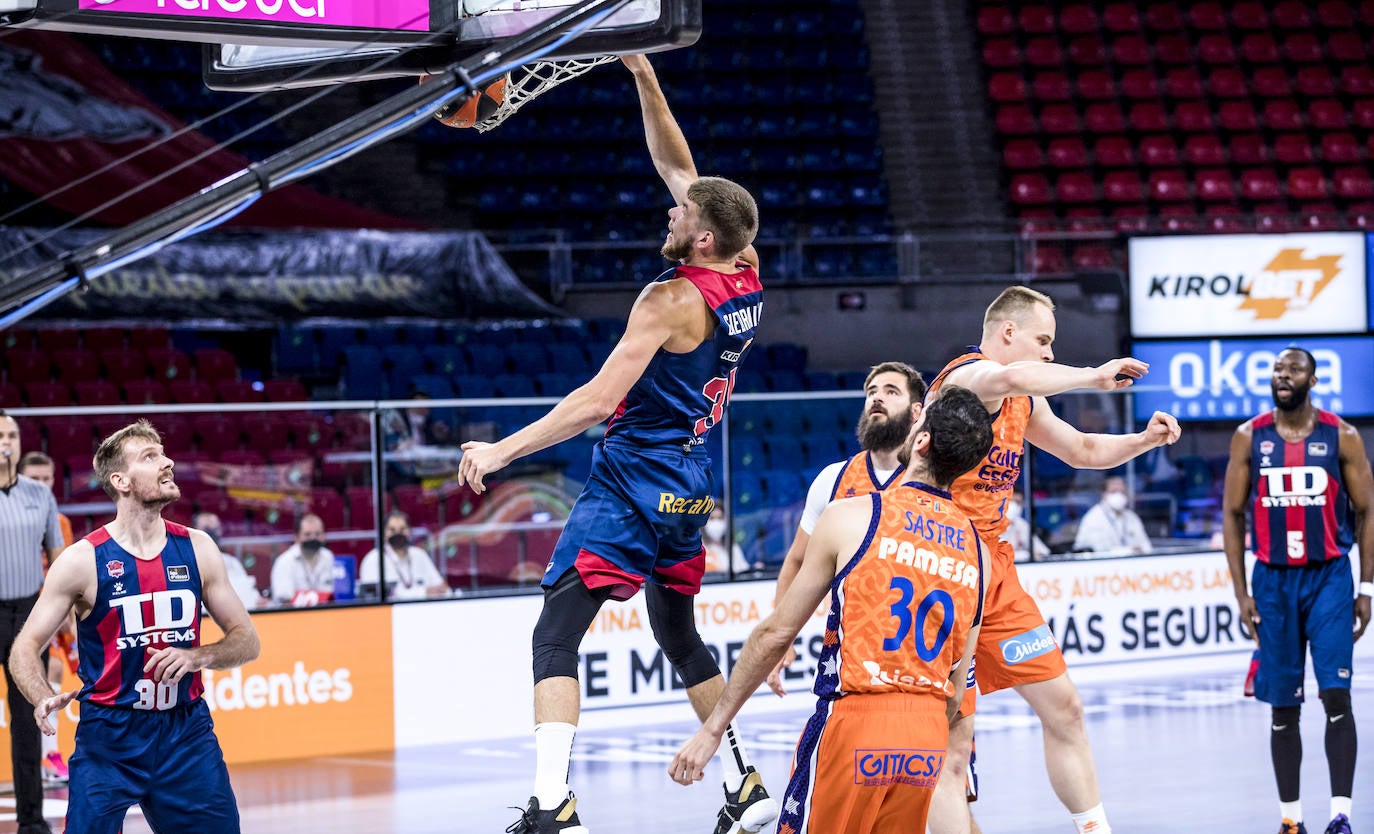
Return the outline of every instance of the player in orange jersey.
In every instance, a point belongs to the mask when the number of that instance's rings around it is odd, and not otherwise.
[[[948,383],[972,390],[993,417],[995,440],[984,462],[955,481],[951,492],[975,524],[988,552],[984,619],[974,660],[978,691],[984,695],[1013,686],[1035,711],[1043,726],[1047,773],[1058,797],[1070,813],[1079,833],[1111,834],[1102,803],[1078,691],[1069,678],[1062,655],[1038,607],[1017,579],[1012,546],[998,539],[1009,523],[1004,508],[1019,477],[1025,440],[1079,469],[1111,469],[1154,447],[1175,442],[1181,433],[1175,417],[1157,411],[1142,432],[1128,435],[1084,434],[1052,414],[1045,397],[1084,387],[1112,392],[1129,386],[1148,371],[1148,364],[1133,358],[1118,358],[1097,367],[1081,368],[1052,363],[1056,326],[1053,303],[1047,295],[1016,285],[1002,292],[985,313],[981,344],[949,363],[931,385],[932,396]],[[969,686],[961,712],[965,716],[951,727],[949,756],[931,813],[931,834],[967,834],[969,825],[964,772],[972,744],[975,689]]]
[[[700,780],[730,721],[765,678],[829,591],[831,602],[815,691],[819,702],[800,739],[778,829],[781,834],[896,834],[922,830],[945,756],[950,718],[958,711],[981,609],[983,546],[967,515],[949,498],[948,485],[983,459],[992,443],[991,424],[979,399],[970,392],[951,385],[925,409],[907,447],[908,466],[901,486],[829,504],[816,525],[799,572],[775,610],[751,634],[713,712],[673,759],[669,775],[684,786]]]

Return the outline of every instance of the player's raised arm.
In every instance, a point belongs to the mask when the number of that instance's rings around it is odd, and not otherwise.
[[[685,204],[688,189],[698,176],[687,142],[669,107],[652,66],[645,55],[626,55],[621,59],[634,76],[640,102],[647,144],[656,169],[668,188],[676,204],[680,206]]]
[[[1182,431],[1175,417],[1163,412],[1155,412],[1146,427],[1139,432],[1120,435],[1082,432],[1055,415],[1044,398],[1037,397],[1025,434],[1026,439],[1039,448],[1054,455],[1076,469],[1112,469],[1157,446],[1171,445],[1179,439]]]
[[[1111,391],[1127,388],[1148,372],[1148,363],[1129,357],[1115,359],[1096,367],[1077,367],[1042,361],[1021,361],[1004,364],[993,361],[980,361],[950,373],[948,381],[971,390],[986,404],[1014,396],[1047,397],[1078,389],[1091,389]]]
[[[46,668],[40,656],[78,601],[85,600],[88,605],[95,583],[94,552],[90,543],[82,540],[69,547],[52,563],[37,601],[13,644],[7,663],[15,683],[28,701],[35,706],[35,717],[40,730],[50,736],[56,731],[48,716],[66,706],[75,695],[76,691],[54,695],[47,679]]]
[[[1374,478],[1361,436],[1353,426],[1343,421],[1340,425],[1339,459],[1343,484],[1355,512],[1357,541],[1360,554],[1359,576],[1362,587],[1358,592],[1354,602],[1355,616],[1355,640],[1360,639],[1371,621],[1371,598],[1367,583],[1374,582]]]
[[[1255,624],[1259,619],[1256,603],[1250,593],[1245,570],[1246,513],[1251,481],[1251,450],[1252,432],[1251,421],[1246,421],[1235,431],[1231,440],[1229,458],[1224,480],[1222,506],[1223,545],[1243,628],[1255,637]]]

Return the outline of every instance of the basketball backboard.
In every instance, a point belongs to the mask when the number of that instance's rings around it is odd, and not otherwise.
[[[78,32],[190,41],[207,44],[203,66],[205,83],[214,89],[251,90],[323,85],[342,81],[432,73],[541,23],[578,0],[0,0],[0,24]],[[693,44],[701,31],[701,0],[631,0],[580,38],[548,56],[551,60],[658,50]]]

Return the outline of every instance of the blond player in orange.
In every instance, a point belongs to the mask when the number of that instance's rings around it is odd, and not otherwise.
[[[974,527],[946,492],[950,483],[984,458],[992,442],[991,424],[977,396],[952,385],[925,409],[911,436],[902,486],[829,504],[816,524],[799,572],[771,615],[752,632],[721,696],[703,727],[676,753],[669,776],[685,786],[700,780],[729,723],[766,677],[828,592],[831,600],[815,689],[819,703],[800,738],[778,828],[779,834],[906,834],[922,830],[945,756],[949,722],[959,707],[981,607],[983,550]]]
[[[1081,834],[1111,834],[1101,801],[1094,762],[1084,723],[1081,700],[1057,644],[1037,606],[1017,578],[1012,545],[999,540],[1009,523],[1004,508],[1019,478],[1025,440],[1079,469],[1111,469],[1154,447],[1175,442],[1181,433],[1175,417],[1156,411],[1143,431],[1128,435],[1083,434],[1054,415],[1044,398],[1075,389],[1118,390],[1129,386],[1148,371],[1148,364],[1133,358],[1118,358],[1097,367],[1080,368],[1052,363],[1056,326],[1053,301],[1043,294],[1017,285],[1002,292],[986,310],[981,343],[948,364],[930,386],[933,396],[946,384],[971,389],[992,416],[995,438],[985,460],[954,482],[952,494],[974,523],[988,552],[984,617],[974,658],[977,691],[985,694],[1014,687],[1036,713],[1042,724],[1047,772],[1052,786]],[[970,829],[965,790],[965,772],[972,743],[975,689],[968,687],[959,720],[951,727],[949,754],[930,817],[930,834],[966,834]]]

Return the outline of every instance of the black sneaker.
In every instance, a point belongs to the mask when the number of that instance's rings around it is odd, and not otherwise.
[[[537,798],[532,796],[520,819],[506,829],[507,834],[589,834],[589,830],[581,825],[576,813],[576,798],[570,791],[567,797],[556,809],[545,811],[540,809]]]
[[[780,813],[776,801],[769,797],[755,768],[751,766],[746,769],[746,774],[738,792],[725,791],[726,801],[719,814],[714,834],[737,834],[758,832],[775,821]]]
[[[1285,817],[1281,823],[1279,834],[1307,834],[1307,831],[1302,822],[1295,823]]]
[[[1353,834],[1348,817],[1344,814],[1338,814],[1329,824],[1325,831],[1325,834]]]

